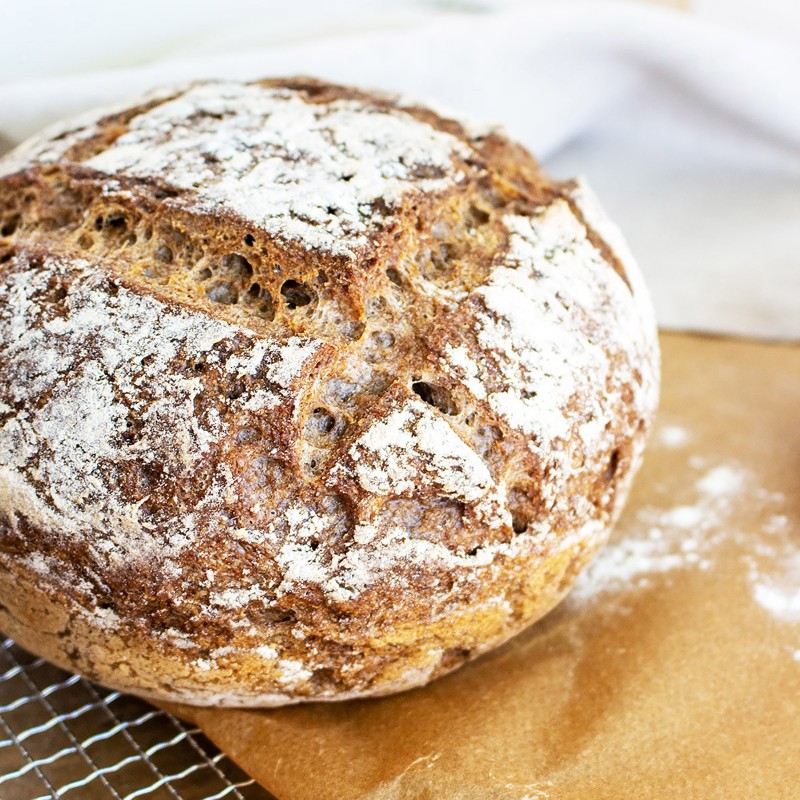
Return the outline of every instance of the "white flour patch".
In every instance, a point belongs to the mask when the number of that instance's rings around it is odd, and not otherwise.
[[[675,425],[666,425],[657,430],[657,441],[662,445],[668,448],[675,449],[681,448],[688,444],[691,438],[689,433],[685,428]]]
[[[460,439],[450,426],[421,401],[409,399],[403,406],[391,412],[386,419],[374,422],[350,448],[350,455],[355,463],[355,472],[362,487],[373,494],[384,495],[401,495],[413,491],[424,474],[427,485],[435,487],[444,496],[468,502],[479,500],[495,485],[486,466],[479,456]]]
[[[651,352],[655,328],[651,312],[646,312],[587,237],[587,231],[564,200],[557,200],[531,218],[510,216],[503,219],[511,235],[507,259],[474,294],[486,308],[476,319],[478,349],[445,344],[442,367],[480,399],[484,400],[513,427],[530,436],[531,447],[547,459],[577,430],[588,452],[607,446],[607,424],[618,417],[622,387],[634,386],[633,402],[647,418],[656,404],[657,387],[645,369],[645,384],[639,389],[627,364],[638,364]],[[500,381],[488,386],[482,379],[488,360],[500,371]],[[591,335],[587,335],[587,320],[591,320]]]
[[[167,98],[180,91],[181,87],[158,88],[138,97],[90,110],[66,120],[56,122],[22,143],[0,159],[0,176],[10,175],[35,163],[52,163],[60,160],[71,147],[92,137],[97,131],[97,121],[105,117],[122,112],[136,105],[141,105]]]
[[[696,529],[703,523],[707,509],[698,505],[693,506],[677,506],[665,512],[661,515],[660,522],[665,525],[671,527],[688,530]]]
[[[488,393],[481,379],[480,368],[478,364],[471,356],[467,347],[454,347],[448,343],[445,347],[445,357],[444,365],[448,373],[459,379],[478,399],[484,399]]]
[[[230,210],[273,235],[300,242],[307,247],[352,257],[380,228],[384,220],[376,204],[397,205],[409,192],[433,192],[454,186],[465,177],[457,162],[473,153],[469,145],[399,109],[373,107],[357,100],[340,100],[329,103],[307,103],[299,91],[238,83],[204,82],[179,90],[179,95],[131,119],[129,130],[84,165],[105,173],[156,179],[191,193],[196,205],[205,211]],[[95,125],[73,129],[66,142],[38,142],[21,149],[3,168],[11,172],[27,160],[45,163],[60,159],[69,145],[93,134]]]
[[[728,465],[722,465],[712,469],[696,482],[697,489],[700,493],[711,497],[728,498],[734,497],[743,491],[746,479],[746,475],[743,471],[735,469]]]
[[[774,585],[760,583],[756,583],[753,588],[755,601],[777,618],[792,622],[800,622],[800,591],[797,587],[797,582],[800,578],[800,574],[792,576],[792,585],[779,587]]]
[[[641,319],[648,319],[652,314],[652,305],[647,287],[633,255],[619,226],[607,215],[595,193],[583,177],[579,177],[571,194],[572,200],[590,228],[596,232],[612,250],[624,269],[626,277],[633,290],[633,296]],[[654,326],[650,326],[645,329],[648,334],[655,337],[656,333]]]
[[[757,570],[750,571],[754,600],[777,619],[788,622],[800,622],[800,551],[784,552],[775,567],[767,573]]]

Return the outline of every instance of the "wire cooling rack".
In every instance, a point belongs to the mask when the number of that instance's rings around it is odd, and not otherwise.
[[[201,731],[133,697],[99,687],[55,667],[19,648],[12,640],[0,638],[0,800],[48,800],[59,797],[68,800],[209,800],[274,800],[273,796],[254,782],[202,735]]]

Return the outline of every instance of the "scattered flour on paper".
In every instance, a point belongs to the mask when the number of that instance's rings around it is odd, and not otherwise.
[[[676,425],[664,425],[658,432],[658,441],[664,446],[670,448],[679,448],[685,445],[689,442],[690,438],[688,431],[683,427]]]
[[[755,601],[777,619],[794,623],[800,623],[800,551],[791,552],[785,552],[776,565],[776,569],[771,570],[769,574],[764,574],[754,567],[749,571]]]
[[[788,517],[780,512],[784,498],[761,487],[750,470],[735,461],[710,466],[704,459],[694,456],[688,459],[689,468],[700,472],[693,485],[691,501],[670,507],[643,506],[624,526],[625,537],[605,547],[576,583],[571,598],[578,602],[588,602],[602,595],[651,585],[655,577],[679,569],[710,570],[714,564],[714,553],[723,540],[732,538],[741,544],[753,599],[777,620],[793,623],[800,622],[800,551],[789,537],[790,525]],[[739,513],[757,502],[771,512],[756,536],[739,528]],[[668,427],[657,434],[663,447],[684,447],[691,437],[682,429]],[[792,655],[800,661],[800,650]]]
[[[723,464],[708,469],[694,484],[694,502],[666,508],[645,506],[638,510],[632,522],[627,525],[628,536],[603,548],[595,560],[579,578],[572,593],[573,598],[583,602],[605,592],[649,585],[653,575],[689,567],[705,570],[712,566],[711,553],[727,523],[731,522],[743,485],[750,479],[747,471],[739,465]]]

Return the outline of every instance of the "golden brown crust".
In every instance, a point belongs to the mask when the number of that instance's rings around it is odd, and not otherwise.
[[[303,79],[199,85],[167,91],[89,124],[28,144],[0,166],[0,480],[0,625],[26,647],[97,680],[150,697],[200,704],[268,704],[380,694],[423,683],[504,640],[553,607],[605,536],[627,491],[655,407],[658,363],[652,318],[638,272],[582,184],[553,184],[525,150],[496,131],[476,131],[404,100]],[[35,594],[36,604],[19,603],[20,588]],[[298,144],[281,126],[298,125]]]

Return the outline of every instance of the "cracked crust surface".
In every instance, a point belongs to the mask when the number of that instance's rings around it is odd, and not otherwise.
[[[25,647],[96,680],[143,696],[192,704],[261,705],[377,695],[425,683],[510,637],[554,606],[608,534],[640,458],[658,397],[658,354],[652,312],[637,267],[585,183],[550,181],[527,152],[495,129],[474,129],[397,98],[296,78],[247,84],[209,82],[165,89],[130,105],[62,125],[23,145],[0,162],[0,626]]]

